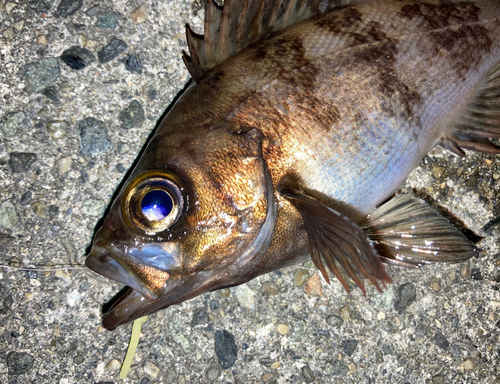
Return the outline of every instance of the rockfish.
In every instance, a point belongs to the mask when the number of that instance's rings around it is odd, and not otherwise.
[[[414,196],[395,194],[412,170],[434,146],[442,145],[463,157],[466,149],[497,155],[500,151],[489,139],[500,138],[500,3],[496,0],[475,1],[401,0],[342,1],[302,0],[226,0],[224,5],[207,0],[203,37],[187,27],[188,54],[183,57],[193,81],[161,122],[138,162],[115,199],[101,229],[96,234],[86,264],[90,269],[129,287],[103,316],[103,326],[109,329],[212,290],[242,284],[262,274],[311,258],[328,282],[332,273],[348,291],[351,279],[365,292],[364,280],[379,288],[391,281],[384,268],[384,263],[413,267],[435,262],[461,262],[481,251],[432,208]]]

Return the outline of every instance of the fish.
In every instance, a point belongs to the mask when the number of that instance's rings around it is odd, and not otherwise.
[[[227,0],[222,4],[207,0],[203,36],[186,27],[188,50],[182,57],[193,80],[163,118],[109,208],[101,228],[96,232],[85,264],[90,270],[127,286],[102,315],[102,325],[108,330],[211,291],[243,284],[260,275],[311,259],[328,283],[334,275],[348,292],[355,284],[365,293],[367,283],[379,290],[392,282],[385,268],[385,263],[414,269],[430,263],[460,263],[482,251],[432,207],[413,195],[397,193],[409,174],[432,148],[441,145],[461,157],[469,150],[497,156],[500,150],[491,140],[500,137],[500,3],[494,0],[472,1],[447,1],[369,0],[365,1]]]

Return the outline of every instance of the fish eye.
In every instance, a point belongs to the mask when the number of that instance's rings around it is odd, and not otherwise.
[[[182,185],[178,177],[171,172],[167,171],[154,170],[145,172],[137,176],[129,182],[125,189],[122,201],[122,214],[128,224],[138,229],[143,231],[148,235],[152,235],[172,228],[178,221],[183,211],[184,205],[184,198]]]

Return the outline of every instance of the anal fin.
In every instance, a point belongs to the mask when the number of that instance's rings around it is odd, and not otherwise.
[[[337,277],[347,291],[350,291],[346,280],[350,278],[365,292],[363,279],[367,278],[380,290],[379,281],[383,284],[391,282],[377,253],[368,240],[362,229],[350,219],[315,199],[291,188],[284,188],[281,192],[297,209],[303,218],[309,239],[310,254],[315,265],[321,272],[325,279],[329,283],[328,269]]]
[[[447,135],[441,138],[441,144],[453,152],[461,156],[465,156],[464,149],[490,154],[500,154],[500,148],[492,143],[489,139],[500,138],[500,64],[497,64],[488,74],[477,94],[471,101],[462,114],[455,123],[454,129]]]
[[[445,218],[425,202],[416,198],[406,195],[398,195],[381,206],[365,219],[360,225],[364,232],[370,239],[381,258],[387,263],[397,265],[417,268],[425,264],[436,263],[456,263],[464,261],[477,254],[482,250],[476,247],[457,229]]]

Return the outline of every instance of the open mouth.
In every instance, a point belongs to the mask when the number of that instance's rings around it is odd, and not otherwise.
[[[127,323],[136,319],[139,308],[145,304],[149,299],[147,298],[137,291],[129,287],[124,287],[111,301],[103,306],[102,324],[105,329],[112,330],[116,329],[120,325]]]

